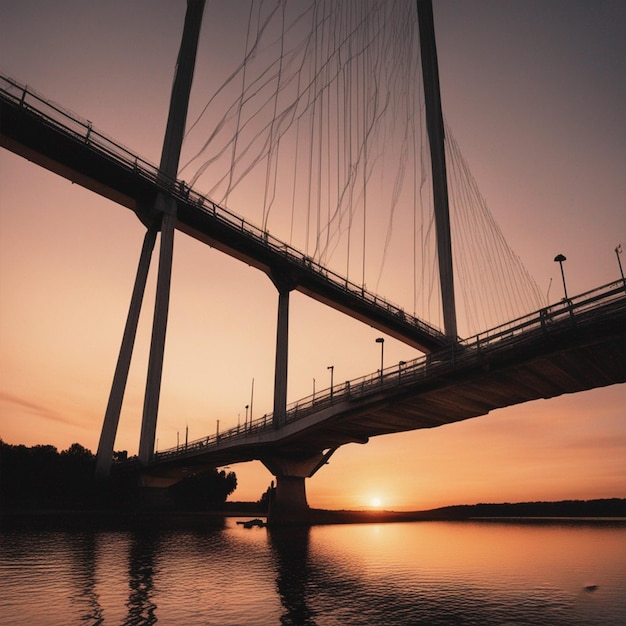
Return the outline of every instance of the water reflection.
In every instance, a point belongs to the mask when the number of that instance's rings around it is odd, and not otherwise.
[[[316,626],[313,612],[309,607],[307,601],[307,590],[309,583],[310,575],[309,552],[310,528],[304,527],[267,529],[270,547],[275,560],[276,574],[276,584],[282,605],[285,611],[280,620],[282,625],[289,626],[293,625]]]
[[[272,530],[260,529],[244,530],[233,519],[216,529],[201,523],[199,529],[165,527],[156,520],[131,529],[0,529],[0,626],[19,624],[112,624],[139,625],[161,623],[168,624],[236,626],[301,625],[453,624],[501,625],[505,623],[622,626],[626,621],[626,527],[476,523],[434,523],[337,526]]]
[[[123,623],[126,626],[133,626],[139,624],[151,625],[157,623],[156,611],[154,578],[156,573],[155,560],[159,545],[158,536],[155,531],[145,530],[144,532],[133,532],[129,556],[128,576],[129,580],[129,594],[127,603],[128,615]]]
[[[71,573],[73,592],[69,596],[70,603],[78,606],[80,613],[80,621],[96,626],[102,624],[104,620],[102,608],[97,591],[96,567],[97,563],[97,538],[94,532],[86,532],[78,534],[71,534],[65,538],[69,546],[68,553],[72,555]]]

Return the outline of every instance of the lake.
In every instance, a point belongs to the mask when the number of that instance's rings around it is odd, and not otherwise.
[[[216,521],[196,517],[152,524],[149,519],[131,528],[67,524],[54,526],[5,524],[0,532],[0,625],[144,624],[183,625],[370,625],[455,624],[626,625],[626,523],[518,522],[489,521],[357,524],[274,530],[263,528],[244,529],[234,517]]]

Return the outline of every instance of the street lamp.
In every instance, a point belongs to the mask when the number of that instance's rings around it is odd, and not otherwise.
[[[405,364],[406,366],[406,361],[400,360],[398,366],[398,379],[400,383],[401,381],[402,369]]]
[[[554,261],[559,263],[562,277],[564,290],[565,300],[568,300],[568,298],[565,279],[563,267],[563,263],[566,259],[566,257],[562,254],[558,254],[554,259]]]
[[[622,253],[622,247],[620,243],[615,249],[615,251],[617,258],[621,276],[623,283],[625,280],[625,278],[621,262],[620,256]]]
[[[384,343],[385,339],[383,337],[379,337],[375,339],[376,344],[377,343],[381,343],[381,358],[380,375],[381,381],[382,383],[383,374],[384,352]]]
[[[245,412],[246,410],[245,417],[245,429],[247,429],[248,421],[248,411],[249,405],[245,405]]]
[[[315,389],[316,381],[314,377],[313,379],[313,388],[312,399],[313,403],[315,399]]]
[[[334,365],[332,365],[327,367],[328,370],[330,370],[331,376],[330,390],[330,394],[331,400],[333,397],[334,385],[333,381],[334,375]]]

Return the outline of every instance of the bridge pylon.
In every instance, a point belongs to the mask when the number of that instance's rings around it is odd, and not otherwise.
[[[139,459],[145,465],[153,459],[169,303],[174,237],[177,218],[177,202],[159,191],[155,200],[154,209],[161,234],[156,297],[139,447]],[[176,178],[185,128],[191,87],[205,0],[187,0],[187,8],[172,90],[168,117],[159,168],[159,177],[170,180]],[[97,461],[97,476],[106,477],[110,472],[114,443],[139,316],[147,272],[156,234],[154,227],[150,226],[145,239],[129,315],[100,440]]]

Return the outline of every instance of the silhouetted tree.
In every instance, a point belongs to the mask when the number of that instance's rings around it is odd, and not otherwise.
[[[22,445],[15,446],[0,442],[0,490],[3,504],[18,506],[25,508],[65,508],[69,506],[84,505],[91,496],[92,492],[91,488],[95,464],[95,457],[91,452],[79,444],[73,444],[65,451],[59,453],[55,447],[48,445],[37,445],[30,448]]]
[[[229,495],[235,491],[237,484],[237,479],[234,472],[217,471],[215,468],[201,473],[193,475],[170,487],[170,494],[177,507],[192,510],[214,510],[223,505]]]
[[[94,496],[93,486],[94,482],[95,462],[95,455],[89,450],[78,443],[73,443],[68,449],[60,453],[60,465],[63,478],[67,488],[61,500],[70,505],[76,506],[85,505],[89,505],[93,502]]]
[[[22,509],[103,509],[127,510],[137,508],[140,465],[130,462],[120,463],[128,458],[127,451],[113,453],[121,470],[114,472],[110,481],[102,485],[95,481],[95,455],[79,443],[74,443],[66,450],[59,453],[55,447],[48,445],[28,447],[21,445],[9,445],[0,440],[0,503],[4,506]],[[233,472],[218,471],[214,469],[189,477],[170,490],[177,507],[192,510],[211,510],[222,506],[229,495],[237,488],[237,478]]]
[[[268,511],[273,487],[271,486],[266,489],[266,490],[261,496],[257,503],[263,511]]]

